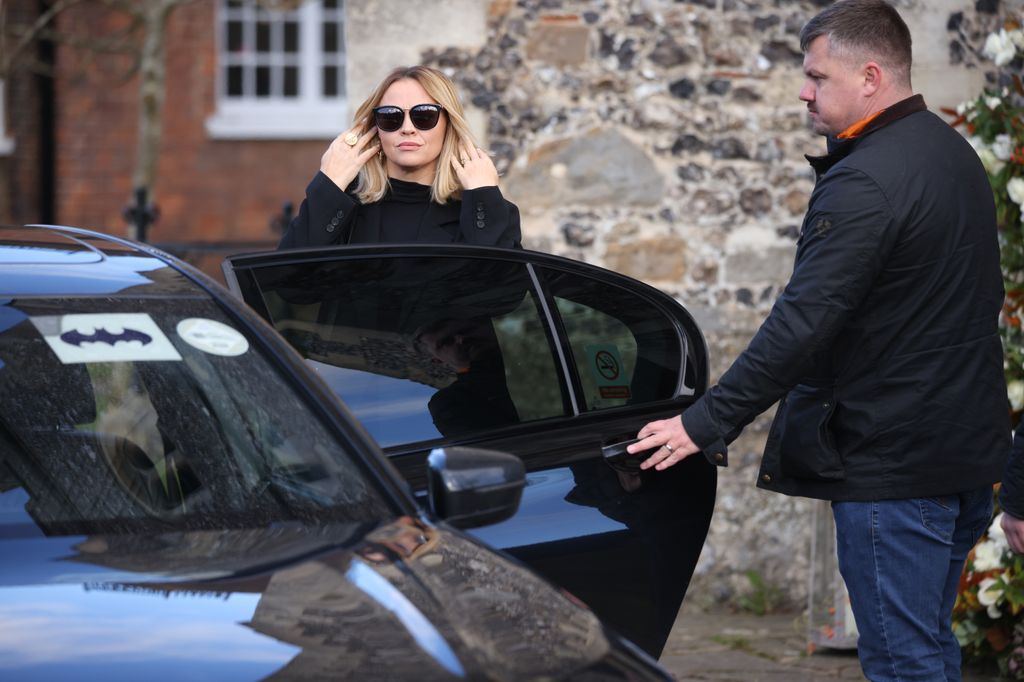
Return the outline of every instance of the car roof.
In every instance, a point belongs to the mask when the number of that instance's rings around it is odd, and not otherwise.
[[[201,289],[194,277],[186,277],[170,257],[156,249],[103,233],[75,228],[44,225],[19,226],[0,226],[0,296],[116,295],[121,294],[156,296],[196,295]]]

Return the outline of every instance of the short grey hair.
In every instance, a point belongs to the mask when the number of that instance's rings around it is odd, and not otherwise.
[[[810,20],[800,32],[800,47],[805,53],[813,41],[821,36],[828,36],[831,51],[840,55],[855,54],[873,59],[889,70],[897,81],[909,86],[912,60],[912,39],[908,27],[894,7],[884,0],[840,0],[822,11]]]

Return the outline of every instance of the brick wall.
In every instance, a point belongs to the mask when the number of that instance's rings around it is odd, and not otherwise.
[[[178,7],[170,16],[167,33],[167,78],[161,151],[153,197],[161,216],[148,235],[153,242],[277,240],[269,225],[285,200],[301,201],[305,184],[317,169],[326,141],[226,141],[209,139],[203,123],[215,106],[214,2],[206,0]],[[118,71],[127,67],[123,60],[106,58],[83,70],[75,68],[83,55],[71,48],[59,50],[57,137],[57,219],[62,222],[126,235],[126,224],[120,213],[132,198],[131,177],[135,162],[138,79],[118,79]],[[108,34],[125,24],[123,16],[83,9],[62,15],[61,25],[85,26],[97,35]]]
[[[38,222],[46,217],[42,207],[41,175],[43,171],[41,140],[42,120],[40,88],[44,86],[39,76],[28,68],[28,64],[22,60],[7,78],[5,99],[6,107],[5,128],[6,136],[16,142],[11,154],[0,156],[0,222],[19,224]],[[35,16],[37,3],[33,0],[5,0],[6,21],[10,24],[29,23]],[[25,56],[34,57],[36,51],[30,48]]]

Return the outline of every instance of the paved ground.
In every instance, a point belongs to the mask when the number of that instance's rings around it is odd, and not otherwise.
[[[774,614],[762,616],[718,610],[706,612],[684,605],[660,661],[679,681],[742,682],[824,682],[836,680],[864,680],[854,651],[820,650],[808,656],[806,623],[800,614]],[[964,682],[994,682],[995,676],[975,670],[964,670]]]

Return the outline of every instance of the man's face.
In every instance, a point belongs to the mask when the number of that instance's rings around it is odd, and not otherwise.
[[[866,103],[862,95],[864,80],[861,70],[852,60],[840,58],[830,54],[828,35],[822,35],[811,42],[804,57],[803,66],[805,77],[804,83],[798,98],[807,103],[810,126],[815,133],[828,136],[836,135],[871,112],[865,112]]]

